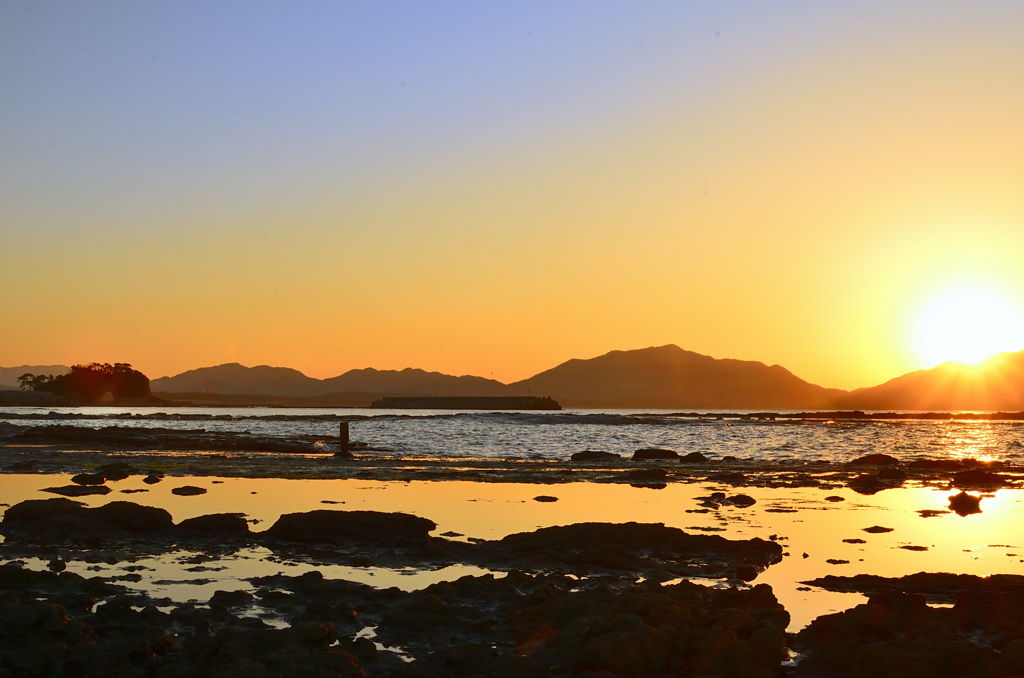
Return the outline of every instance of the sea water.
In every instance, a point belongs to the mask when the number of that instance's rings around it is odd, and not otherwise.
[[[340,423],[349,423],[351,440],[366,443],[378,454],[410,458],[564,459],[581,450],[597,450],[627,455],[640,448],[668,448],[682,453],[699,452],[713,459],[731,456],[750,461],[826,461],[841,463],[869,453],[885,453],[907,461],[919,458],[969,458],[1016,463],[1024,461],[1024,420],[947,420],[754,419],[712,415],[699,417],[668,410],[579,410],[512,412],[350,409],[242,408],[62,408],[0,407],[0,425],[146,428],[247,434],[272,440],[337,440]]]

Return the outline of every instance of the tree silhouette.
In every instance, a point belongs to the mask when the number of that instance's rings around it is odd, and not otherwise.
[[[151,395],[149,378],[126,363],[94,363],[87,365],[73,365],[69,373],[62,375],[34,375],[28,372],[17,379],[21,388],[35,391],[52,393],[57,396],[80,402],[99,403],[108,392],[115,402],[120,400],[146,398]]]

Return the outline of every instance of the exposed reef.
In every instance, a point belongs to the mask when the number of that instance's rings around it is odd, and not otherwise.
[[[787,653],[785,630],[789,617],[767,587],[715,590],[685,582],[667,586],[651,583],[639,585],[619,580],[579,581],[562,576],[513,572],[500,580],[489,575],[436,584],[420,591],[379,590],[345,581],[324,579],[316,570],[298,577],[275,576],[252,579],[256,593],[217,591],[205,607],[151,599],[101,581],[68,573],[32,572],[6,564],[0,569],[0,670],[6,675],[30,678],[63,674],[91,678],[114,676],[252,676],[424,678],[491,676],[517,678],[675,675],[774,678]],[[289,628],[274,628],[246,613],[255,605],[289,622]],[[381,647],[359,634],[369,628]]]
[[[283,515],[264,532],[252,532],[243,518],[228,513],[200,516],[175,524],[167,511],[119,500],[93,509],[68,499],[27,500],[9,508],[0,524],[0,532],[8,538],[3,551],[31,554],[34,546],[90,547],[106,544],[135,544],[150,551],[182,546],[190,540],[215,539],[220,544],[259,544],[293,557],[308,553],[330,562],[373,563],[399,567],[438,567],[461,562],[498,570],[520,569],[530,571],[559,572],[581,576],[605,574],[647,576],[656,571],[659,578],[709,577],[748,581],[782,558],[783,548],[775,542],[761,539],[729,540],[717,535],[694,535],[660,524],[626,523],[581,523],[509,535],[499,540],[466,543],[430,535],[437,525],[431,520],[403,513],[321,510]]]

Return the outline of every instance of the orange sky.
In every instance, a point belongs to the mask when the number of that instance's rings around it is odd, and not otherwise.
[[[913,344],[916,318],[937,296],[964,286],[987,286],[1024,310],[1024,44],[1024,9],[1016,5],[868,7],[724,3],[713,8],[659,6],[641,14],[624,6],[591,11],[586,17],[509,5],[432,17],[426,27],[413,15],[309,16],[246,14],[235,33],[229,16],[212,17],[208,33],[190,34],[204,10],[196,3],[171,16],[143,15],[138,26],[101,13],[21,18],[0,30],[0,89],[14,93],[0,110],[0,366],[123,360],[156,377],[223,362],[290,366],[320,378],[361,367],[427,369],[515,381],[574,357],[669,343],[710,355],[780,363],[808,381],[846,389],[869,385],[927,365]],[[333,26],[351,42],[324,36],[320,25]]]

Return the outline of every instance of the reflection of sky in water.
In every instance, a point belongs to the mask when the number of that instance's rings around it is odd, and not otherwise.
[[[272,551],[262,547],[242,548],[233,554],[203,560],[202,565],[195,565],[195,551],[179,551],[153,556],[123,555],[129,559],[113,565],[88,563],[74,559],[74,553],[68,553],[67,570],[85,577],[101,576],[115,583],[144,593],[155,598],[169,598],[176,602],[194,601],[204,603],[217,591],[256,590],[246,579],[280,574],[296,576],[315,570],[320,571],[326,578],[352,581],[383,589],[393,587],[408,591],[417,590],[442,581],[451,581],[464,576],[482,576],[492,571],[468,565],[455,565],[434,570],[366,567],[350,567],[319,562],[311,563],[276,557]],[[48,561],[37,558],[21,558],[29,569],[45,569]],[[127,575],[139,575],[139,581],[118,580]]]
[[[731,455],[746,459],[769,459],[846,461],[865,454],[883,452],[902,458],[927,457],[971,457],[1010,461],[1024,458],[1024,422],[896,421],[861,422],[697,420],[666,416],[666,411],[616,411],[570,410],[558,412],[503,413],[489,412],[462,413],[407,411],[400,413],[356,409],[186,408],[173,411],[174,415],[157,416],[154,408],[119,409],[87,408],[68,412],[88,413],[93,418],[57,419],[7,419],[18,425],[62,424],[97,428],[111,426],[247,433],[278,439],[337,436],[339,421],[350,421],[352,439],[415,457],[520,457],[561,458],[586,448],[628,454],[641,447],[665,447],[685,452],[697,451],[715,457]],[[6,412],[31,413],[35,408],[0,408],[0,422]],[[136,412],[146,416],[122,417],[124,412]],[[38,409],[41,416],[50,410]]]
[[[756,579],[771,585],[792,616],[795,630],[823,612],[843,609],[864,601],[860,595],[799,590],[800,582],[831,574],[850,576],[860,573],[896,577],[923,571],[977,574],[1024,574],[1024,540],[1018,528],[1024,518],[1024,491],[1004,490],[982,497],[980,514],[963,517],[948,512],[924,519],[919,510],[945,511],[953,491],[911,487],[861,497],[848,489],[786,488],[733,488],[711,484],[672,484],[658,491],[615,484],[573,483],[547,487],[543,493],[559,497],[556,503],[539,503],[531,499],[541,493],[537,485],[513,483],[431,482],[384,482],[352,480],[224,479],[201,478],[167,479],[145,494],[82,498],[91,507],[119,498],[168,509],[176,521],[206,513],[241,512],[257,522],[252,529],[263,530],[283,513],[329,508],[401,511],[433,519],[438,525],[435,535],[451,530],[473,538],[498,539],[510,533],[578,522],[658,522],[692,532],[705,527],[730,539],[775,536],[790,555]],[[188,572],[187,552],[129,563],[153,569],[138,571],[145,581],[127,586],[145,586],[151,594],[181,600],[207,600],[214,591],[250,587],[244,578],[282,572],[293,576],[316,568],[329,577],[408,589],[486,571],[461,566],[432,571],[356,568],[283,560],[258,546],[201,565],[228,569]],[[67,482],[67,476],[0,475],[3,501],[13,504],[24,499],[49,497],[38,489]],[[686,513],[699,507],[697,497],[716,491],[751,494],[758,502],[748,509],[727,507],[707,513]],[[181,498],[169,493],[176,480],[209,488],[208,495]],[[115,490],[144,487],[138,477],[110,484]],[[125,574],[122,563],[96,573],[105,576]],[[871,535],[862,529],[877,525],[894,528],[892,532]],[[846,501],[834,503],[823,501],[829,495],[841,495]],[[181,583],[198,578],[213,580],[200,585]],[[73,561],[69,569],[78,572],[88,565]],[[902,546],[926,546],[924,551],[905,550]],[[852,538],[865,539],[865,544],[843,543]],[[849,564],[831,565],[828,560],[848,560]]]

